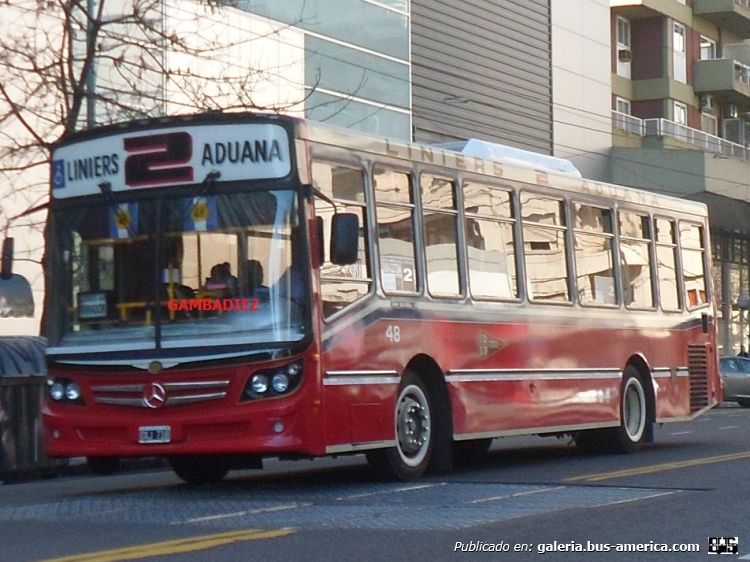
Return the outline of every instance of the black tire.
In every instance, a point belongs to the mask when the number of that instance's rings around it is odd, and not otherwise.
[[[87,458],[87,465],[90,473],[100,476],[106,476],[111,475],[116,472],[119,467],[119,458],[110,456],[91,456]]]
[[[646,397],[646,391],[638,373],[633,367],[627,367],[624,372],[620,400],[621,425],[613,430],[613,451],[620,453],[634,453],[641,449],[649,431],[648,424],[649,415],[648,410],[648,401]]]
[[[639,451],[650,435],[650,418],[648,410],[649,401],[646,395],[646,390],[636,369],[629,365],[624,372],[620,395],[620,425],[615,428],[589,430],[578,432],[575,436],[576,446],[585,453],[634,453]]]
[[[426,470],[432,457],[435,446],[435,428],[433,427],[434,399],[420,377],[415,373],[407,371],[402,378],[394,415],[395,436],[396,446],[392,448],[367,451],[365,457],[381,478],[408,481],[418,479]]]
[[[742,408],[750,408],[750,400],[742,399],[738,399],[737,402]]]
[[[206,455],[183,455],[170,457],[169,462],[172,469],[179,478],[191,485],[195,486],[218,483],[226,476],[229,471],[229,463],[224,459],[220,457],[213,457]]]

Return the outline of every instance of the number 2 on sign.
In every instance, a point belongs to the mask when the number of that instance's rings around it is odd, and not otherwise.
[[[388,325],[385,335],[392,342],[400,342],[401,337],[400,332],[400,327],[396,325]]]

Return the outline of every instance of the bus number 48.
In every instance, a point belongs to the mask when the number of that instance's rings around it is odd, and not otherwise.
[[[385,335],[392,342],[400,342],[401,338],[400,331],[400,327],[396,325],[388,325]]]

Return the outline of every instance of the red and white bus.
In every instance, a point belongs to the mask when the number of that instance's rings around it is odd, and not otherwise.
[[[263,457],[295,458],[362,452],[383,474],[403,479],[418,478],[426,469],[449,470],[454,456],[486,450],[493,438],[523,434],[572,435],[581,448],[632,452],[653,438],[653,424],[692,419],[721,401],[707,211],[702,204],[582,179],[570,163],[475,141],[438,147],[396,142],[278,115],[230,114],[168,118],[100,128],[69,137],[53,149],[46,264],[47,282],[44,334],[48,339],[49,387],[43,415],[48,451],[52,457],[86,456],[93,471],[110,472],[121,457],[166,456],[177,474],[191,484],[218,481],[232,468],[261,467]]]

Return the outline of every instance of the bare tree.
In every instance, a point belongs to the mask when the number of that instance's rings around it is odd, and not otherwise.
[[[295,36],[290,27],[273,27],[218,0],[0,0],[0,21],[4,22],[0,39],[0,235],[16,235],[18,259],[40,263],[45,212],[23,213],[42,206],[49,194],[49,159],[51,146],[69,134],[86,127],[144,117],[212,110],[226,111],[256,109],[291,112],[301,110],[305,96],[303,68],[299,60],[302,50],[273,48],[280,42],[294,47]]]

